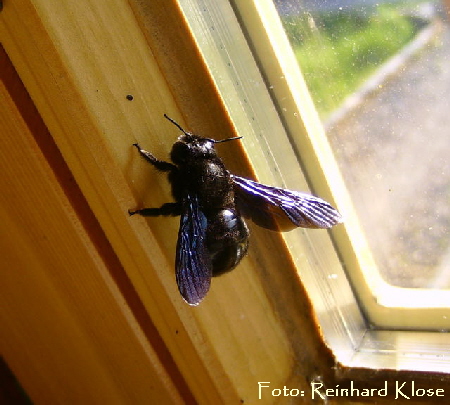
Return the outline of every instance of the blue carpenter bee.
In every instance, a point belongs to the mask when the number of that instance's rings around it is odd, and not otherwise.
[[[215,144],[242,138],[236,137],[217,141],[187,132],[166,114],[165,117],[181,130],[182,134],[173,145],[170,156],[172,163],[159,160],[149,152],[134,144],[141,155],[159,171],[167,172],[175,202],[164,203],[160,208],[146,208],[128,211],[130,215],[138,214],[144,216],[181,216],[176,252],[175,268],[177,285],[184,300],[191,305],[198,305],[210,289],[211,277],[220,275],[231,270],[237,266],[248,250],[249,230],[241,215],[251,218],[257,224],[271,230],[287,230],[295,227],[316,228],[329,228],[343,221],[341,215],[329,203],[312,195],[265,185],[231,174],[216,153]]]

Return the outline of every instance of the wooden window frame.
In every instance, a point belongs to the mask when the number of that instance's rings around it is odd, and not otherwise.
[[[42,322],[32,321],[33,302],[23,299],[23,290],[11,289],[1,313],[6,324],[2,355],[34,403],[63,402],[78,396],[93,402],[110,398],[111,403],[123,403],[131,398],[137,403],[153,398],[179,403],[255,403],[258,398],[258,381],[269,381],[272,388],[293,387],[311,395],[311,382],[320,381],[330,388],[356,381],[362,386],[379,388],[382,381],[409,380],[437,390],[449,383],[447,374],[365,369],[365,362],[348,367],[334,356],[323,339],[309,298],[298,278],[296,265],[289,254],[289,243],[282,235],[253,229],[252,252],[238,270],[215,281],[207,300],[197,308],[188,307],[178,295],[173,274],[173,261],[178,222],[174,219],[129,219],[127,210],[138,205],[158,206],[171,197],[165,180],[140,160],[131,146],[136,140],[160,157],[166,156],[177,134],[162,117],[167,112],[191,131],[215,137],[220,127],[220,137],[234,136],[237,125],[232,121],[177,1],[160,0],[127,2],[123,0],[75,2],[25,1],[5,3],[0,15],[0,32],[2,45],[30,97],[1,103],[10,122],[6,126],[10,150],[44,174],[51,190],[38,197],[53,202],[42,206],[41,216],[55,217],[53,209],[72,226],[62,227],[61,245],[48,247],[40,241],[39,248],[59,251],[72,236],[81,247],[73,253],[79,263],[90,263],[85,270],[51,271],[52,258],[26,291],[41,291],[39,309],[64,308]],[[252,175],[252,169],[241,145],[229,145],[222,155],[233,172]],[[318,171],[305,169],[320,195],[333,197],[328,186],[329,169]],[[25,124],[23,109],[34,105],[50,137],[43,137],[35,121]],[[314,111],[306,108],[295,125],[302,125],[307,133],[310,125],[315,125]],[[20,266],[11,260],[8,282],[24,282]],[[98,322],[99,311],[112,314],[107,324]],[[23,160],[6,161],[19,174]],[[9,223],[15,223],[14,211],[5,210]],[[346,341],[347,353],[361,345]],[[278,398],[267,395],[262,403],[273,403]],[[131,353],[138,361],[120,362]],[[30,365],[41,367],[39,373],[30,373]],[[20,84],[13,75],[4,82]],[[126,372],[117,377],[117,370],[126,365]],[[55,222],[51,237],[56,238],[58,228]],[[24,144],[12,142],[23,135]],[[57,344],[71,333],[65,345]],[[25,185],[37,180],[24,178]],[[371,333],[366,328],[363,340]],[[391,396],[376,399],[391,401]],[[34,252],[34,243],[26,251]],[[66,354],[80,353],[79,357]]]

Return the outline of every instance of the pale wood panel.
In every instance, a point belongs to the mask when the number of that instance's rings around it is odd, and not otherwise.
[[[11,69],[7,70],[7,59],[2,51],[0,94],[0,126],[2,134],[2,146],[0,150],[0,212],[2,227],[0,235],[1,275],[0,291],[1,353],[35,403],[99,403],[145,403],[149,397],[161,403],[184,403],[170,376],[164,368],[157,354],[136,320],[111,274],[122,271],[120,264],[111,252],[106,260],[102,255],[109,249],[95,220],[86,227],[83,221],[83,197],[76,197],[77,188],[60,158],[40,119]],[[41,149],[54,153],[50,158],[60,172],[54,173]],[[35,142],[34,135],[40,139],[41,145]],[[11,99],[11,88],[15,99]]]

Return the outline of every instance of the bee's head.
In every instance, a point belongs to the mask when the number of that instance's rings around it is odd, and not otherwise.
[[[180,164],[184,163],[190,159],[209,159],[217,156],[215,149],[214,144],[236,139],[240,139],[242,137],[235,137],[217,141],[209,138],[198,136],[184,130],[177,122],[170,118],[165,114],[164,116],[182,131],[183,133],[174,144],[171,151],[171,160],[176,164]]]
[[[178,140],[174,144],[171,151],[171,160],[176,164],[180,164],[185,162],[190,159],[208,159],[216,156],[216,152],[214,146],[215,141],[211,139],[201,137],[186,132],[179,136]]]

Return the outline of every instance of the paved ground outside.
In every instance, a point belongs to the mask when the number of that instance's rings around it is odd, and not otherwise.
[[[408,287],[427,287],[450,288],[450,54],[450,27],[443,23],[439,34],[423,49],[382,86],[379,91],[367,98],[343,120],[327,130],[330,139],[352,195],[359,218],[385,278],[393,284]]]

